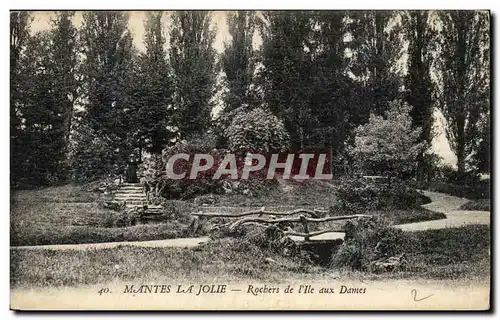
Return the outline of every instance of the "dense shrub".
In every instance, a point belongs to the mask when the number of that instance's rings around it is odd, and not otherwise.
[[[166,200],[162,202],[163,210],[165,214],[169,215],[172,219],[178,221],[178,222],[187,224],[191,221],[192,217],[191,213],[194,212],[195,208],[192,204],[185,201],[171,200]]]
[[[420,128],[413,129],[410,113],[411,107],[398,99],[390,103],[390,108],[386,113],[385,118],[381,116],[371,115],[368,123],[357,128],[355,132],[355,140],[354,147],[351,151],[357,169],[364,174],[380,174],[402,178],[406,178],[413,174],[416,168],[417,162],[417,156],[427,149],[427,145],[423,142],[419,142]]]
[[[156,197],[162,196],[168,199],[190,199],[200,195],[211,193],[217,194],[222,192],[222,188],[221,181],[212,179],[216,166],[209,170],[200,172],[196,179],[189,179],[189,173],[191,170],[191,162],[181,161],[175,161],[174,172],[187,172],[186,178],[178,180],[168,179],[166,172],[166,164],[169,158],[175,154],[184,153],[192,156],[197,153],[210,154],[216,158],[223,152],[214,149],[210,149],[211,146],[199,144],[195,141],[193,143],[184,141],[164,150],[161,156],[153,156],[145,161],[143,170],[145,182],[150,185],[152,195]]]
[[[419,183],[415,184],[415,187],[435,192],[443,193],[454,196],[459,197],[470,199],[490,199],[490,184],[488,180],[484,181],[480,181],[473,185],[460,184],[441,182],[437,182]]]
[[[229,146],[232,151],[242,151],[255,150],[270,151],[274,150],[279,151],[287,148],[289,143],[289,136],[282,121],[272,114],[261,108],[257,108],[247,112],[237,113],[233,118],[231,124],[225,130],[224,135],[226,136]]]
[[[490,202],[492,202],[488,199],[481,199],[483,200],[470,201],[464,204],[460,207],[460,210],[464,210],[481,211],[489,211],[491,210],[490,206]]]
[[[242,225],[234,230],[230,230],[228,226],[216,227],[211,230],[211,238],[216,239],[227,237],[238,239],[238,242],[242,242],[251,244],[264,250],[287,255],[295,255],[298,251],[295,242],[288,237],[278,228],[272,225],[267,227],[262,225]],[[220,220],[218,224],[220,226]]]
[[[459,173],[456,168],[450,165],[444,165],[437,168],[437,173],[435,179],[437,181],[448,183],[456,184],[475,185],[480,182],[480,176],[477,172],[469,171],[463,173]]]
[[[126,150],[122,149],[116,147],[115,143],[121,139],[121,137],[106,137],[96,132],[89,127],[82,125],[75,130],[74,137],[71,147],[69,157],[69,166],[71,174],[71,178],[75,181],[80,181],[85,182],[103,178],[108,176],[121,174],[125,171],[127,159],[129,155]],[[116,151],[118,148],[119,152]]]
[[[420,205],[431,202],[429,198],[419,193],[414,189],[406,185],[406,183],[394,181],[387,184],[378,184],[368,183],[361,179],[348,179],[342,181],[337,190],[338,201],[342,209],[365,210],[396,209],[405,209],[418,208]]]
[[[272,179],[266,179],[266,173],[262,171],[253,172],[247,180],[234,180],[228,175],[223,175],[218,179],[212,179],[219,166],[220,161],[230,153],[226,150],[212,148],[213,144],[200,143],[196,139],[191,142],[179,142],[174,146],[164,150],[162,156],[153,156],[145,160],[142,170],[145,182],[149,184],[151,188],[151,193],[153,197],[164,197],[170,199],[191,199],[208,194],[215,195],[224,193],[241,194],[247,196],[255,196],[267,191],[269,188],[277,186],[277,182]],[[199,172],[196,179],[189,179],[189,172],[191,172],[193,156],[198,153],[207,154],[212,156],[214,160],[214,165],[209,169],[205,171]],[[190,155],[190,161],[176,161],[173,169],[175,173],[186,172],[185,178],[178,180],[168,179],[166,172],[166,165],[169,158],[175,154],[183,153]],[[237,174],[240,178],[245,162],[246,153],[235,154],[235,158],[237,167]]]
[[[348,222],[345,227],[345,237],[344,242],[337,251],[333,255],[331,261],[332,266],[336,267],[368,271],[372,265],[373,262],[382,259],[399,255],[403,252],[406,240],[402,230],[391,228],[386,220],[376,217],[370,217]]]

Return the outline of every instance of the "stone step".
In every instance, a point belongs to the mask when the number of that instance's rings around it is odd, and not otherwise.
[[[163,206],[159,205],[148,205],[148,209],[163,209]]]
[[[145,198],[115,198],[115,201],[124,202],[134,202],[139,201],[144,202],[148,200]]]
[[[115,193],[114,196],[133,197],[136,196],[146,197],[146,194],[142,193],[125,193],[117,192],[119,193]]]
[[[145,193],[139,192],[135,191],[137,192],[125,192],[119,191],[113,194],[116,195],[146,195]]]
[[[141,216],[154,216],[161,215],[164,213],[161,211],[152,211],[148,210],[144,212]]]
[[[115,198],[119,198],[128,199],[137,198],[146,199],[146,196],[143,194],[128,195],[118,194],[120,195],[115,195]]]
[[[128,188],[121,188],[115,191],[118,192],[143,192],[143,188],[132,188],[126,187]]]
[[[136,200],[132,201],[125,201],[126,205],[129,205],[142,206],[146,205],[146,201],[141,201]]]

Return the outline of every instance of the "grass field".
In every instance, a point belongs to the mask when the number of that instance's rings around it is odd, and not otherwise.
[[[123,213],[100,207],[98,201],[102,194],[91,192],[86,187],[71,185],[67,185],[36,190],[27,190],[15,191],[11,196],[10,220],[11,226],[11,233],[10,238],[12,246],[33,245],[91,243],[129,241],[158,240],[193,236],[188,229],[188,221],[180,221],[172,220],[157,224],[150,224],[131,226],[125,226],[120,224]],[[232,206],[226,212],[238,212],[252,209],[256,206],[274,206],[275,210],[282,211],[291,210],[290,206],[308,208],[322,208],[326,209],[336,201],[333,186],[326,183],[301,183],[286,191],[287,186],[275,188],[258,198],[241,195],[226,195],[218,196],[217,206]],[[417,209],[356,212],[383,216],[394,224],[441,219],[445,218],[445,214],[433,212],[422,208]],[[191,202],[177,201],[170,201],[171,210],[184,210],[183,214],[188,217],[190,212],[199,211]],[[335,213],[343,215],[354,213],[340,211]],[[328,225],[317,225],[313,229],[328,227]]]
[[[25,190],[12,192],[11,201],[10,216],[11,230],[10,240],[12,246],[34,245],[87,243],[154,240],[193,236],[190,232],[186,221],[181,222],[173,220],[158,224],[150,224],[131,226],[123,226],[118,223],[123,215],[123,213],[100,207],[97,201],[102,195],[88,191],[83,187],[70,185],[34,190]],[[336,199],[331,185],[323,183],[303,183],[288,191],[284,191],[280,188],[275,188],[263,197],[257,198],[240,195],[225,195],[218,198],[217,206],[228,205],[235,208],[228,210],[228,212],[245,210],[244,205],[255,206],[266,205],[317,208],[321,207],[327,209]],[[421,208],[416,209],[363,212],[358,212],[383,216],[395,224],[446,218],[443,214],[432,212]],[[178,209],[195,211],[195,207],[192,203],[180,201],[171,201],[172,209]],[[349,214],[353,212],[338,212],[338,214]],[[279,210],[285,211],[291,208],[287,207]],[[329,227],[325,225],[317,228]],[[189,215],[190,211],[183,214]]]
[[[491,200],[487,199],[483,199],[481,200],[473,200],[469,202],[466,203],[460,207],[460,210],[464,210],[481,211],[490,211]]]
[[[221,206],[273,206],[288,205],[303,206],[322,207],[327,208],[336,202],[335,190],[333,185],[319,181],[307,181],[297,182],[288,180],[286,184],[275,187],[264,187],[260,190],[255,192],[255,196],[250,196],[239,194],[230,194],[218,195],[216,205]]]
[[[98,194],[86,191],[81,187],[69,185],[68,186],[47,188],[38,190],[16,191],[11,195],[10,220],[11,229],[10,236],[11,246],[28,245],[86,243],[151,240],[175,238],[185,236],[186,225],[174,221],[158,224],[151,224],[131,226],[122,226],[118,224],[123,214],[119,212],[102,208],[97,204]]]
[[[360,277],[359,274],[316,266],[297,258],[287,258],[233,238],[223,238],[196,248],[185,249],[177,248],[158,248],[122,247],[111,249],[75,251],[31,250],[11,249],[11,287],[66,286],[106,283],[117,280],[125,281],[132,280],[136,282],[183,280],[195,281],[236,280],[264,280],[269,281],[287,279],[303,275],[312,275],[320,280],[322,275],[334,273],[340,277]],[[409,262],[409,269],[403,272],[395,272],[379,274],[363,274],[362,278],[398,278],[469,279],[488,279],[490,270],[490,229],[486,226],[467,226],[467,227],[406,233],[408,240],[405,249]]]

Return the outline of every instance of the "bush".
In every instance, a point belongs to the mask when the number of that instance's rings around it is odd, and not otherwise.
[[[386,220],[376,217],[372,217],[347,222],[345,228],[345,237],[344,242],[340,247],[337,252],[333,254],[331,261],[333,267],[347,268],[353,270],[357,270],[370,271],[373,264],[373,262],[402,254],[405,246],[406,239],[402,230],[391,228]]]
[[[473,185],[458,184],[442,182],[436,182],[424,183],[416,184],[418,188],[424,189],[435,192],[443,193],[454,196],[459,197],[470,199],[490,199],[490,184],[488,180],[484,181],[479,181],[477,184]]]
[[[71,173],[71,178],[75,181],[91,181],[112,175],[116,175],[121,174],[125,171],[128,154],[126,148],[117,148],[116,142],[121,139],[118,137],[111,137],[100,134],[86,125],[80,125],[75,131],[71,146],[69,157],[69,166]],[[117,149],[121,152],[116,152]]]
[[[198,139],[191,142],[178,142],[176,145],[164,150],[161,156],[153,156],[145,161],[143,170],[144,174],[144,180],[151,186],[151,192],[153,197],[164,197],[168,199],[190,199],[197,196],[211,193],[215,194],[222,193],[222,181],[212,179],[216,169],[216,165],[211,169],[199,173],[197,179],[189,179],[188,173],[184,179],[177,180],[169,179],[166,174],[166,165],[169,158],[174,154],[185,153],[192,156],[197,153],[210,154],[215,158],[219,157],[223,150],[210,149],[211,145],[204,144],[200,144]],[[191,163],[184,161],[176,161],[174,169],[175,172],[185,172],[189,173],[191,170]]]
[[[460,173],[451,165],[446,164],[437,168],[435,180],[442,182],[456,184],[475,185],[480,182],[480,176],[477,172],[469,171],[464,173]]]
[[[389,184],[375,184],[367,183],[360,179],[343,180],[337,188],[338,201],[342,209],[361,210],[401,209],[408,209],[417,208],[426,203],[431,201],[429,198],[419,193],[415,189],[408,187],[404,182],[392,182]]]
[[[164,197],[170,199],[191,199],[209,194],[214,195],[226,193],[240,194],[250,196],[265,192],[271,187],[276,187],[278,183],[274,180],[266,179],[266,174],[262,171],[254,172],[245,180],[231,180],[229,176],[222,175],[220,179],[212,179],[218,168],[219,162],[228,154],[227,150],[210,148],[214,145],[212,142],[208,143],[204,140],[194,140],[190,142],[179,142],[174,146],[163,151],[162,156],[153,156],[145,160],[143,168],[141,169],[144,175],[144,180],[150,185],[152,197]],[[198,153],[209,154],[214,158],[214,165],[208,170],[199,172],[196,179],[189,179],[189,173],[192,167],[191,161],[176,161],[173,169],[175,173],[185,172],[187,173],[185,178],[178,180],[169,179],[166,174],[166,165],[169,158],[175,154],[185,153],[191,156],[190,160],[192,160],[194,154]],[[241,176],[245,160],[246,154],[236,154],[237,176]]]
[[[380,174],[403,178],[407,178],[415,172],[417,163],[417,156],[423,153],[428,147],[426,143],[419,142],[420,128],[413,129],[410,113],[411,107],[398,99],[390,103],[390,108],[386,113],[386,117],[371,115],[368,123],[357,128],[355,132],[355,143],[354,148],[350,152],[355,160],[355,166],[362,172],[366,174]]]
[[[235,238],[239,242],[247,243],[267,251],[273,252],[290,256],[295,255],[298,251],[295,242],[288,237],[279,229],[271,225],[267,227],[258,225],[241,225],[236,230],[230,231],[227,226],[213,228],[211,232],[211,239],[218,239],[228,237]]]
[[[490,200],[483,199],[483,200],[470,201],[464,204],[460,207],[460,210],[464,210],[481,211],[489,211],[491,210],[490,205]]]
[[[232,120],[231,125],[225,129],[224,134],[226,136],[229,146],[232,151],[247,151],[251,150],[272,151],[279,151],[287,148],[289,143],[289,136],[282,121],[272,114],[259,107],[248,112],[242,112],[235,115]]]
[[[170,216],[175,220],[181,223],[189,223],[192,219],[191,213],[195,210],[195,206],[190,203],[184,201],[170,200],[166,200],[162,202],[163,210],[166,214]]]

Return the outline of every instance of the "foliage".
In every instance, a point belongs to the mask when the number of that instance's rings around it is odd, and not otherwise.
[[[181,139],[188,139],[191,135],[205,133],[210,126],[211,112],[213,105],[212,99],[216,91],[216,52],[212,45],[215,39],[215,31],[211,25],[212,21],[210,11],[175,11],[171,16],[169,56],[173,73],[174,93],[174,106],[177,111],[176,122]]]
[[[353,150],[351,151],[356,162],[356,166],[365,174],[380,174],[392,177],[406,178],[412,175],[415,169],[417,156],[426,148],[425,142],[419,142],[420,128],[413,129],[410,115],[409,117],[410,107],[407,103],[397,100],[391,102],[389,109],[386,113],[385,118],[372,114],[368,123],[359,127],[356,130],[355,143]]]
[[[434,89],[431,79],[432,55],[434,50],[433,46],[436,42],[436,32],[432,29],[430,21],[431,17],[430,13],[425,11],[409,11],[402,15],[404,35],[408,42],[408,73],[406,77],[405,90],[405,99],[408,104],[412,106],[411,115],[414,128],[415,127],[421,128],[420,136],[417,142],[426,142],[429,147],[433,137],[432,127],[434,122],[433,113],[433,97]],[[426,171],[430,168],[431,164],[425,154],[426,150],[422,150],[418,156],[417,179],[422,180]]]
[[[22,175],[22,169],[16,164],[21,162],[24,157],[21,138],[22,133],[21,128],[21,118],[18,110],[23,103],[23,99],[25,87],[24,82],[27,78],[22,71],[23,62],[21,60],[29,38],[31,17],[29,12],[26,11],[10,12],[10,142],[11,184],[15,186],[19,182],[17,181]]]
[[[138,141],[133,128],[133,118],[134,112],[132,96],[135,85],[133,76],[136,69],[135,54],[132,44],[132,37],[128,29],[128,14],[114,11],[94,11],[83,13],[83,24],[80,31],[83,49],[85,58],[82,63],[84,109],[77,116],[80,134],[74,137],[76,149],[73,154],[78,157],[73,162],[82,164],[75,168],[75,175],[85,177],[115,172],[123,169],[130,156],[138,145]],[[93,141],[88,149],[85,143],[89,140]],[[87,169],[93,172],[88,175]]]
[[[12,163],[13,183],[24,185],[43,185],[59,183],[66,179],[67,169],[66,159],[68,148],[74,102],[78,95],[77,70],[78,61],[77,57],[78,43],[77,32],[71,22],[73,12],[62,12],[56,14],[51,23],[51,29],[43,32],[38,32],[32,36],[25,34],[30,19],[27,13],[12,13],[12,39],[11,48],[12,52],[11,69],[12,87],[11,98],[12,105],[11,126],[12,149],[10,154],[16,158]]]
[[[452,149],[457,157],[458,173],[463,174],[466,170],[466,158],[476,150],[481,137],[479,127],[481,119],[488,116],[490,107],[490,41],[489,37],[490,23],[489,11],[444,11],[439,13],[440,22],[442,26],[440,34],[440,53],[438,57],[438,67],[440,108],[447,122],[446,133]]]
[[[209,154],[216,158],[220,156],[222,151],[215,150],[210,147],[210,143],[203,139],[195,139],[191,142],[183,141],[169,148],[163,150],[162,156],[157,156],[150,158],[144,165],[145,179],[150,185],[156,196],[162,196],[168,199],[190,199],[200,195],[213,193],[216,194],[222,192],[221,180],[212,178],[218,166],[214,165],[211,169],[198,173],[197,179],[189,179],[189,173],[191,170],[193,157],[196,153]],[[187,172],[186,177],[182,179],[176,180],[168,178],[166,172],[166,165],[168,160],[171,156],[180,153],[184,153],[190,155],[190,161],[176,161],[173,169],[175,173],[183,172]]]
[[[287,148],[289,140],[289,136],[282,122],[275,116],[260,108],[256,108],[246,113],[240,113],[235,115],[230,126],[226,129],[225,134],[228,140],[230,149],[234,151],[279,151]]]
[[[408,187],[406,183],[402,182],[393,181],[388,184],[378,184],[368,183],[360,179],[349,180],[343,181],[337,188],[336,194],[343,209],[350,209],[360,211],[374,210],[409,209],[413,209],[417,208],[421,205],[430,202],[428,198],[420,194],[414,189]]]
[[[319,147],[332,147],[335,152],[341,148],[349,130],[349,116],[356,114],[358,110],[351,112],[352,80],[344,71],[347,64],[345,60],[344,24],[345,12],[281,11],[269,11],[264,12],[258,23],[263,42],[261,50],[263,68],[259,72],[259,79],[262,89],[264,100],[271,112],[283,120],[286,129],[290,135],[291,149]]]
[[[403,29],[397,19],[398,13],[394,11],[377,10],[379,11],[365,10],[367,11],[350,11],[346,13],[351,22],[344,27],[350,32],[352,38],[348,45],[351,55],[349,62],[349,70],[356,76],[354,88],[358,98],[352,102],[356,104],[356,112],[350,112],[350,121],[354,122],[353,125],[365,123],[371,113],[382,116],[389,106],[389,102],[401,97],[399,90],[403,81],[402,76],[398,69],[394,67],[398,62],[401,56],[402,39],[400,37]]]
[[[165,36],[163,32],[162,12],[148,12],[144,25],[145,29],[144,41],[145,51],[139,57],[139,65],[136,74],[133,102],[136,113],[134,115],[135,121],[132,122],[135,126],[136,133],[140,142],[140,146],[150,152],[160,154],[163,149],[168,145],[170,139],[174,137],[175,133],[171,128],[175,125],[174,112],[172,104],[173,85],[172,80],[172,71],[167,59],[167,55],[164,49],[165,41]]]
[[[117,152],[113,141],[109,137],[100,135],[94,130],[85,124],[75,125],[71,147],[70,160],[71,176],[74,181],[80,181],[80,182],[97,180],[106,177],[114,177],[124,172],[125,168],[124,160],[119,152]]]
[[[221,55],[220,62],[224,73],[227,90],[223,96],[224,106],[223,113],[227,113],[231,111],[239,108],[243,105],[253,105],[256,99],[255,94],[254,75],[257,58],[253,48],[253,37],[255,32],[256,14],[252,11],[227,12],[228,31],[231,36],[231,41],[225,43],[223,52]]]
[[[383,220],[376,217],[368,218],[359,219],[353,222],[348,222],[345,227],[345,235],[344,242],[338,250],[332,257],[332,266],[342,268],[347,268],[355,270],[369,271],[373,262],[384,258],[396,256],[401,254],[407,240],[402,230],[392,228]]]
[[[491,209],[491,200],[489,199],[480,199],[482,200],[470,201],[462,205],[459,209],[462,210],[483,211],[490,211]]]
[[[472,185],[462,183],[456,184],[458,183],[440,182],[433,182],[425,183],[418,185],[419,188],[424,189],[431,191],[443,193],[458,197],[470,199],[490,199],[491,195],[491,188],[490,183],[487,179],[486,181],[480,181]]]

